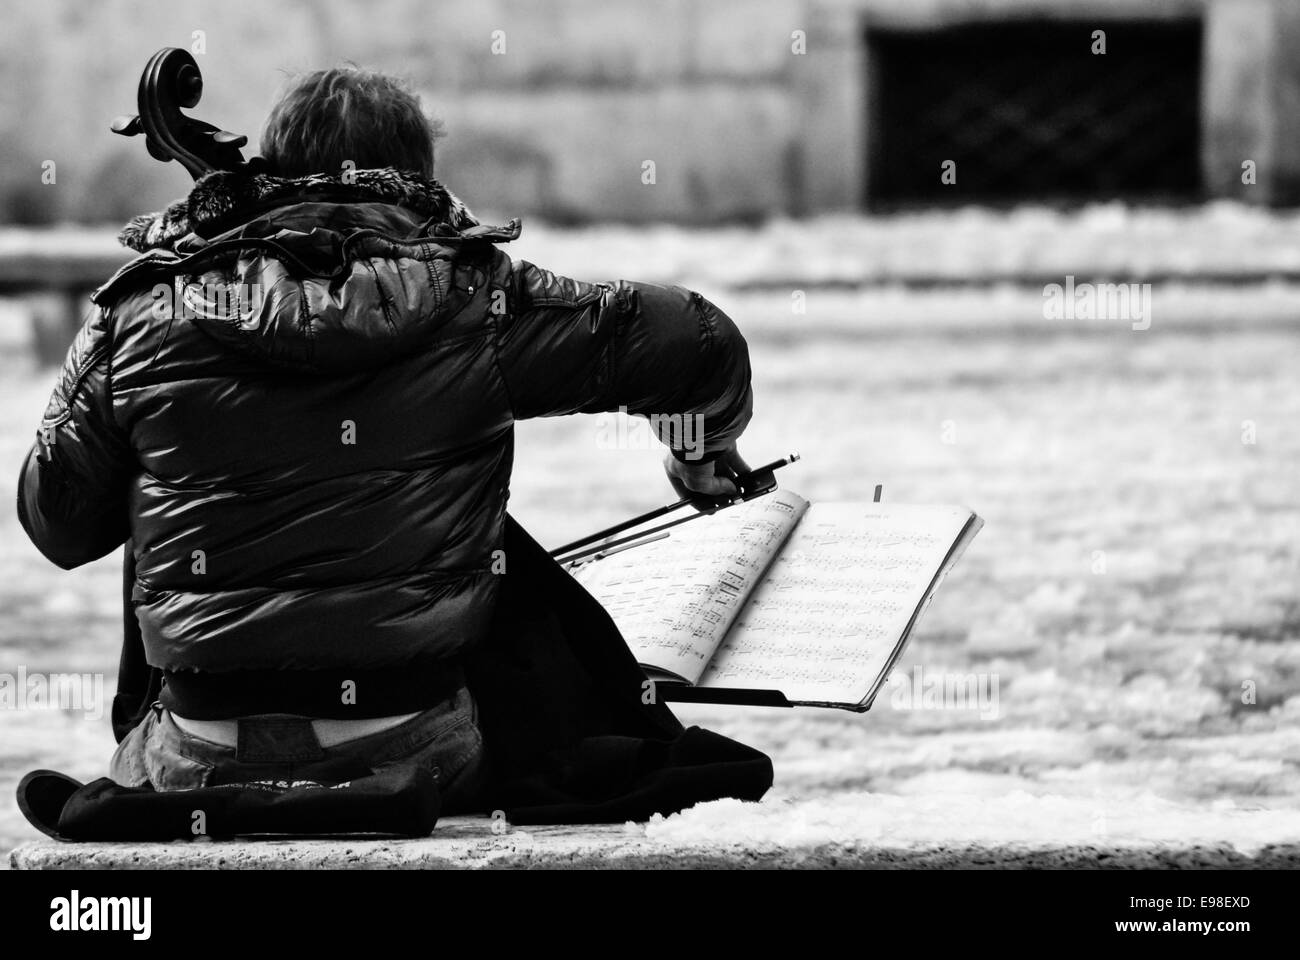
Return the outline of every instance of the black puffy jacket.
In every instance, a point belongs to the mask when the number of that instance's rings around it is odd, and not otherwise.
[[[164,669],[174,709],[194,717],[282,711],[344,716],[386,714],[423,707],[462,649],[482,636],[492,611],[517,419],[598,411],[703,415],[706,455],[733,443],[752,413],[747,345],[730,319],[701,296],[673,286],[573,281],[509,257],[495,245],[518,236],[519,226],[484,227],[439,183],[380,170],[289,180],[251,173],[213,173],[164,213],[138,218],[123,231],[123,242],[146,251],[95,293],[95,310],[71,349],[22,474],[18,509],[25,529],[47,558],[68,569],[100,557],[130,538],[137,572],[131,598],[151,665]]]

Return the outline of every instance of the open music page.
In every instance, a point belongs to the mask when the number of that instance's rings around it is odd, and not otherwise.
[[[812,504],[754,591],[699,681],[699,686],[780,690],[790,702],[868,707],[923,609],[982,521],[966,508],[865,503]]]
[[[669,538],[641,545],[583,565],[573,575],[608,611],[640,664],[652,678],[697,682],[748,596],[808,507],[807,501],[788,490],[780,490],[671,529]]]

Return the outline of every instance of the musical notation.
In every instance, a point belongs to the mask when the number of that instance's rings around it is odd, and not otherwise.
[[[609,611],[639,662],[702,686],[781,690],[789,700],[857,704],[866,698],[888,666],[971,514],[958,508],[871,504],[810,504],[790,491],[780,491],[694,522],[680,534],[580,567],[575,575]]]
[[[779,689],[791,700],[856,704],[866,697],[904,639],[910,621],[925,598],[952,545],[960,535],[970,514],[956,509],[892,505],[818,504],[810,506],[778,556],[757,585],[700,679],[700,686]]]
[[[764,570],[768,567],[806,509],[807,501],[788,491],[780,491],[691,522],[667,540],[658,541],[582,566],[574,575],[602,603],[620,629],[638,661],[696,683]]]

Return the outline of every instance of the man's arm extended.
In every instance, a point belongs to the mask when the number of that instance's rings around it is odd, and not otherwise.
[[[649,416],[677,460],[690,471],[701,474],[704,462],[733,457],[735,442],[753,415],[747,343],[730,318],[702,296],[680,287],[622,281],[611,284],[592,284],[566,279],[521,260],[512,267],[507,316],[502,318],[497,339],[500,364],[517,418],[626,410],[629,414]],[[703,429],[686,437],[685,417]]]
[[[82,328],[68,354],[44,416],[37,439],[24,462],[18,488],[18,515],[22,526],[38,549],[55,564],[67,570],[106,555],[129,537],[126,492],[134,461],[126,438],[113,419],[109,379],[111,354],[105,313],[97,308]]]

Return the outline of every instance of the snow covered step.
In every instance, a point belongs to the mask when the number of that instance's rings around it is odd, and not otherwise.
[[[494,834],[490,818],[462,817],[444,819],[430,839],[398,841],[206,841],[159,844],[30,842],[13,851],[10,862],[14,869],[116,869],[489,868],[953,868],[976,867],[1001,868],[1300,868],[1300,842],[1243,850],[1228,843],[1053,842],[1049,841],[968,843],[846,837],[837,840],[793,834],[782,840],[759,835],[746,842],[730,837],[714,841],[667,831],[657,836],[656,824],[598,826],[584,825],[511,828],[508,833]]]

